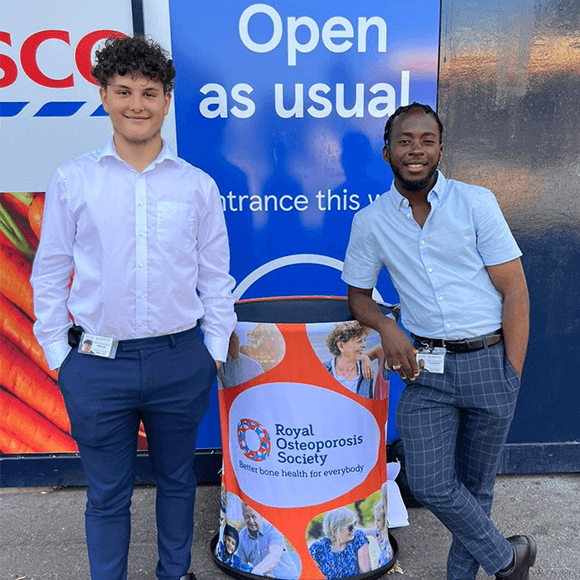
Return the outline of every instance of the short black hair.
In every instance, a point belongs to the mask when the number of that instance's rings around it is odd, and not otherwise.
[[[406,115],[411,110],[420,110],[429,115],[433,116],[438,125],[439,131],[439,142],[442,143],[443,135],[443,125],[438,115],[429,105],[413,102],[412,104],[399,107],[388,119],[385,126],[384,135],[384,139],[385,145],[388,145],[393,125],[397,118]]]
[[[224,528],[223,533],[224,539],[227,535],[234,539],[236,546],[237,547],[239,543],[239,534],[236,528],[230,524],[226,524]]]
[[[173,92],[176,73],[173,62],[168,52],[159,44],[152,39],[142,36],[131,37],[127,36],[123,37],[117,35],[107,38],[103,47],[96,51],[95,63],[91,71],[92,75],[105,90],[111,78],[117,74],[123,76],[128,73],[132,75],[141,74],[153,80],[159,81],[163,84],[165,93]]]

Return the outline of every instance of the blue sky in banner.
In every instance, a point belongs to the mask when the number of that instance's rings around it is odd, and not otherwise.
[[[381,157],[382,133],[387,114],[401,104],[416,100],[436,105],[439,20],[439,1],[320,0],[258,3],[246,1],[217,0],[207,3],[170,0],[172,50],[178,73],[175,96],[178,152],[184,158],[214,176],[220,188],[231,240],[232,272],[238,282],[268,261],[293,254],[318,254],[343,260],[354,211],[365,206],[390,185],[392,173]],[[337,270],[318,265],[294,265],[268,274],[249,288],[243,298],[261,296],[327,294],[345,295]],[[395,300],[394,291],[386,279],[379,288],[387,300]]]

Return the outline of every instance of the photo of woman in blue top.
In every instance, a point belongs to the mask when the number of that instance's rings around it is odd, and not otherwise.
[[[312,544],[309,549],[311,555],[323,575],[328,579],[346,578],[371,571],[369,548],[369,541],[363,531],[355,528],[356,518],[354,512],[344,506],[330,511],[325,516],[323,522],[324,537]]]

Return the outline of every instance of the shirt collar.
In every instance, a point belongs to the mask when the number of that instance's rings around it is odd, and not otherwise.
[[[432,201],[435,196],[440,201],[444,196],[446,190],[447,182],[441,171],[437,170],[437,180],[434,186],[428,195],[428,201]],[[396,189],[394,179],[389,192],[397,208],[405,207],[409,207],[409,203],[406,197],[405,197]]]
[[[146,170],[153,166],[155,166],[167,160],[173,162],[178,163],[179,159],[165,140],[162,140],[162,149],[158,156],[150,165]],[[116,151],[113,136],[111,137],[101,150],[97,152],[97,162],[106,157],[113,157],[125,164],[127,163],[121,159]]]

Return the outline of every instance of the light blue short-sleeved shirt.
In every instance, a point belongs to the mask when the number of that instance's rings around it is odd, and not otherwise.
[[[255,537],[251,536],[246,526],[239,533],[239,544],[237,553],[241,560],[255,567],[269,554],[270,546],[275,545],[281,546],[283,550],[281,557],[277,564],[267,573],[274,578],[285,580],[294,580],[298,578],[300,574],[292,558],[286,548],[284,537],[276,528],[266,521],[262,521],[259,531]]]
[[[495,288],[485,267],[505,263],[521,256],[521,252],[505,220],[493,193],[485,188],[446,179],[439,171],[437,182],[428,195],[431,211],[422,229],[415,221],[408,200],[397,191],[394,185],[375,202],[358,212],[354,218],[342,275],[343,281],[352,286],[365,289],[374,288],[381,268],[385,266],[400,297],[402,323],[411,333],[432,338],[458,339],[486,334],[502,326],[502,297]]]

